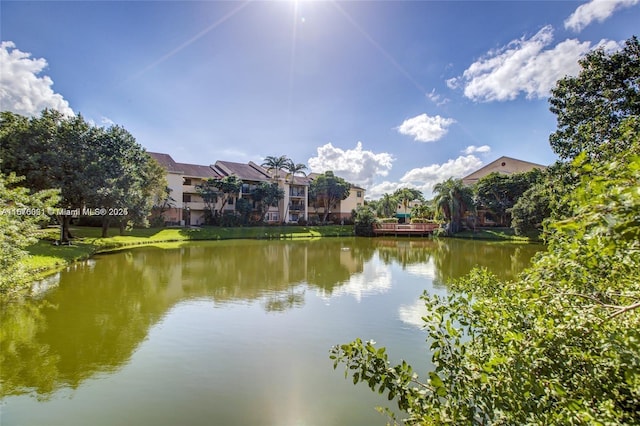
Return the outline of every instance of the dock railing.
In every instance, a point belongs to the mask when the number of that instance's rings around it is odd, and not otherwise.
[[[416,235],[432,234],[440,225],[436,223],[415,223],[411,224],[389,223],[378,223],[380,224],[375,224],[373,229],[375,234],[382,235],[407,235],[418,234]]]

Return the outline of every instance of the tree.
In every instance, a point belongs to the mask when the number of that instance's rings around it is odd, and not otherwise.
[[[398,199],[394,196],[385,192],[380,200],[379,208],[378,213],[384,217],[391,217],[395,216],[395,213],[397,209]]]
[[[431,202],[423,202],[423,203],[416,205],[412,208],[411,213],[412,218],[417,218],[433,220],[435,216],[435,210]]]
[[[278,205],[279,201],[284,198],[284,191],[275,183],[261,182],[252,192],[252,199],[260,204],[260,222],[264,222],[265,217],[270,207]]]
[[[267,168],[267,171],[273,172],[273,178],[277,180],[279,179],[279,175],[280,171],[286,167],[291,161],[288,157],[283,155],[279,157],[271,156],[267,156],[261,165]]]
[[[348,197],[351,185],[345,180],[337,176],[336,177],[332,171],[328,171],[318,176],[311,182],[309,198],[312,200],[316,207],[322,207],[324,212],[322,222],[326,222],[332,206]]]
[[[32,193],[25,187],[16,186],[25,180],[12,173],[6,176],[0,172],[0,271],[0,293],[6,293],[16,289],[26,282],[29,277],[21,261],[27,254],[24,249],[37,241],[37,233],[40,223],[46,222],[53,207],[59,200],[58,190],[45,190]]]
[[[516,202],[511,210],[512,220],[511,226],[517,235],[524,235],[531,232],[540,233],[543,229],[543,221],[551,216],[551,200],[548,187],[542,183],[538,183],[533,186],[523,193],[521,197]]]
[[[550,136],[551,147],[563,160],[571,160],[584,150],[591,158],[606,159],[612,155],[624,152],[629,148],[629,141],[619,137],[620,124],[627,118],[640,115],[640,43],[635,36],[625,42],[625,47],[620,51],[608,53],[601,48],[589,53],[580,61],[581,71],[577,77],[567,77],[558,81],[556,87],[551,91],[550,110],[557,116],[558,130]]]
[[[307,175],[303,172],[308,168],[305,164],[301,163],[295,163],[291,160],[289,160],[286,164],[284,168],[288,173],[287,178],[291,177],[291,183],[294,184],[295,182],[295,175],[298,174],[302,174],[306,176]]]
[[[434,202],[438,211],[449,223],[448,233],[452,234],[461,230],[463,214],[469,209],[473,208],[473,200],[472,191],[470,187],[464,185],[460,179],[449,178],[448,180],[438,183],[434,186],[433,191],[436,195]]]
[[[66,117],[56,111],[44,110],[40,117],[25,118],[9,112],[2,112],[0,116],[0,154],[3,169],[25,177],[24,185],[35,191],[56,188],[60,191],[59,207],[72,210],[86,208],[91,211],[106,212],[102,217],[106,228],[113,217],[117,218],[122,230],[125,224],[133,223],[145,225],[154,200],[166,186],[163,172],[159,165],[148,156],[144,150],[126,130],[118,126],[105,129],[91,125],[81,116]],[[62,227],[62,241],[68,241],[71,215],[60,215],[58,219]]]
[[[421,191],[411,188],[400,188],[393,193],[393,198],[399,202],[403,207],[406,216],[408,208],[410,202],[416,200],[424,200],[424,198]]]
[[[303,171],[307,169],[307,165],[300,163],[295,163],[289,159],[285,166],[285,170],[288,172],[286,178],[285,176],[285,181],[290,178],[290,183],[295,185],[295,178],[296,174],[302,174],[306,176],[305,172]],[[284,213],[283,220],[287,221],[287,219],[289,206],[288,203],[285,207],[285,211]]]
[[[475,187],[480,207],[488,209],[498,217],[497,222],[503,226],[509,226],[509,216],[510,210],[525,191],[535,184],[542,181],[543,173],[540,169],[534,169],[528,172],[507,175],[495,172],[488,175],[478,180]]]
[[[196,191],[201,197],[204,203],[205,223],[209,225],[213,224],[217,212],[215,208],[220,196],[220,191],[216,185],[216,179],[210,178],[205,180],[200,184],[195,186]]]
[[[100,177],[86,173],[87,167],[96,161],[95,144],[97,129],[89,124],[80,116],[66,117],[54,110],[44,110],[40,117],[24,118],[10,112],[2,112],[0,116],[0,156],[3,160],[2,167],[5,172],[12,172],[25,177],[24,185],[34,191],[56,188],[60,191],[59,207],[66,209],[76,209],[82,207],[93,192],[93,188]],[[70,235],[69,230],[71,215],[63,215],[58,218],[62,227],[62,240],[67,241]]]
[[[218,213],[222,216],[224,208],[232,196],[237,196],[240,192],[242,188],[243,181],[234,175],[230,175],[223,178],[214,180],[213,184],[219,191],[219,199],[221,202],[220,207]]]
[[[88,142],[94,146],[93,150],[94,160],[84,168],[87,174],[96,178],[92,185],[92,193],[87,196],[87,202],[94,206],[106,209],[106,214],[102,216],[102,237],[107,237],[107,232],[112,221],[116,221],[120,228],[120,233],[123,234],[125,227],[135,225],[148,226],[147,218],[153,206],[153,201],[162,196],[166,186],[166,182],[162,168],[144,150],[130,133],[120,126],[112,126],[107,129],[96,129],[96,137]]]
[[[362,236],[374,236],[373,227],[377,220],[374,211],[368,206],[360,206],[356,208],[354,213],[355,235]]]

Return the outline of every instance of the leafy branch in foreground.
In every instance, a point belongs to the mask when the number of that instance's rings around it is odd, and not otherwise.
[[[570,197],[572,217],[549,226],[549,252],[538,255],[533,265],[514,282],[502,282],[485,270],[476,270],[464,279],[453,284],[451,294],[445,298],[427,294],[422,295],[428,310],[425,319],[434,368],[427,381],[420,381],[406,362],[392,366],[384,349],[358,340],[331,349],[334,367],[343,362],[355,383],[366,382],[371,389],[387,394],[407,415],[407,424],[596,424],[611,425],[638,424],[640,420],[640,154],[638,134],[627,133],[632,148],[625,158],[602,165],[592,164],[585,155],[579,156],[572,165],[582,180]]]

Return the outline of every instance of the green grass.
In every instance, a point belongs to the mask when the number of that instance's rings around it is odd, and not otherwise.
[[[482,228],[474,231],[470,230],[457,233],[453,236],[454,238],[475,239],[499,241],[522,242],[541,242],[538,235],[524,236],[517,236],[512,228]]]

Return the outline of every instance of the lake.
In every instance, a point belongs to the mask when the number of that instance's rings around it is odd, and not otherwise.
[[[365,384],[354,386],[340,365],[335,371],[327,354],[333,344],[346,343],[358,337],[387,347],[393,363],[405,358],[421,375],[430,369],[426,333],[420,326],[424,308],[419,298],[423,291],[446,295],[448,281],[461,277],[475,266],[483,266],[506,279],[513,279],[543,247],[449,239],[328,238],[309,241],[258,241],[242,240],[172,244],[141,247],[97,256],[72,266],[40,283],[46,290],[36,298],[0,306],[0,425],[384,425],[388,419],[374,409],[379,405],[393,407],[384,396],[371,392]]]

